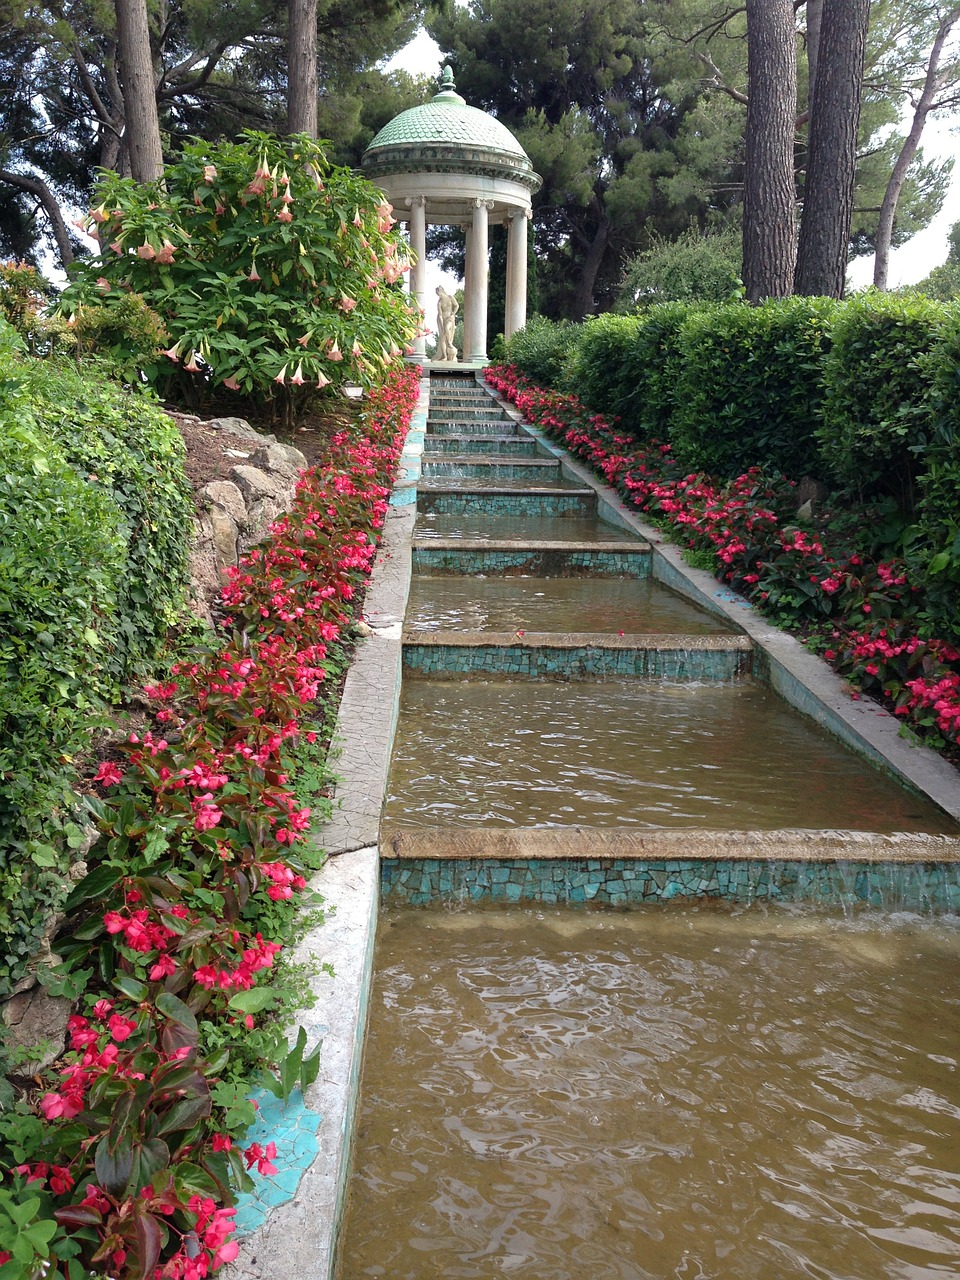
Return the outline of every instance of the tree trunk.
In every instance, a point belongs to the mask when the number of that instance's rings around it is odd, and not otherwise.
[[[317,0],[290,0],[288,7],[288,33],[287,44],[288,62],[287,125],[288,133],[306,133],[316,139],[318,131],[317,15]]]
[[[580,266],[573,306],[574,312],[573,319],[580,322],[593,313],[596,301],[595,296],[596,279],[609,243],[610,229],[607,219],[603,217],[592,240],[585,253],[579,258]]]
[[[806,23],[808,67],[808,108],[813,99],[815,87],[823,5],[823,0],[807,0],[806,7]]]
[[[953,27],[960,18],[960,9],[954,9],[941,20],[928,60],[923,89],[915,107],[911,127],[895,163],[882,200],[877,230],[873,284],[881,290],[887,290],[890,252],[897,206],[909,168],[917,152],[928,112],[934,108],[938,84],[939,63],[945,43]]]
[[[793,170],[793,149],[797,99],[794,12],[791,0],[746,0],[749,96],[746,127],[743,231],[743,279],[748,300],[755,304],[768,297],[786,297],[791,293],[795,250],[795,192]]]
[[[67,227],[57,200],[45,181],[37,177],[0,169],[0,181],[35,196],[50,220],[63,268],[67,267],[74,261],[74,254]]]
[[[115,0],[125,116],[125,139],[131,173],[136,182],[145,183],[159,179],[164,171],[146,4],[145,0]]]
[[[824,0],[814,97],[811,102],[808,155],[798,249],[795,291],[799,294],[842,298],[844,293],[856,172],[856,148],[870,0]]]

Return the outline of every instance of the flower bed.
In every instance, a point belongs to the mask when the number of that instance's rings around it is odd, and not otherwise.
[[[316,1062],[303,1062],[303,1039],[290,1055],[280,1025],[258,1015],[282,1007],[289,992],[274,978],[283,944],[293,936],[311,862],[308,837],[311,813],[298,796],[295,773],[316,742],[317,706],[323,707],[328,660],[372,564],[395,467],[418,392],[419,371],[404,367],[369,396],[360,428],[333,436],[328,464],[303,473],[292,510],[273,525],[269,541],[246,555],[222,593],[226,633],[220,646],[195,651],[172,668],[169,679],[148,688],[152,726],[129,737],[122,762],[104,761],[95,778],[101,797],[89,800],[101,831],[87,874],[69,896],[57,983],[85,990],[69,1026],[69,1050],[55,1068],[55,1082],[0,1114],[6,1169],[0,1191],[0,1277],[5,1280],[42,1274],[76,1280],[91,1274],[197,1280],[236,1256],[230,1205],[252,1166],[273,1173],[271,1145],[242,1150],[237,1141],[254,1117],[247,1080],[262,1059],[280,1058],[275,1090],[283,1093],[315,1076]]]
[[[878,698],[930,745],[956,761],[960,756],[960,651],[951,641],[921,634],[918,617],[922,594],[901,562],[873,561],[857,552],[845,536],[833,548],[826,545],[827,536],[797,528],[795,486],[781,478],[771,479],[756,467],[720,487],[703,474],[685,474],[674,459],[670,446],[653,441],[638,448],[635,439],[619,432],[600,415],[591,415],[576,398],[539,388],[507,365],[486,370],[487,382],[519,408],[525,417],[602,475],[630,504],[647,515],[698,560],[707,560],[717,576],[782,625],[797,632],[856,687],[855,698],[862,691]]]

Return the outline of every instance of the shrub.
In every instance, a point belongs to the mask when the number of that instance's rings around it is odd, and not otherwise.
[[[689,317],[703,310],[700,306],[686,302],[667,302],[652,307],[640,315],[633,348],[624,358],[623,375],[626,385],[621,401],[621,426],[639,441],[655,439],[665,441],[670,438],[676,402],[675,394],[680,371],[682,329]]]
[[[89,225],[101,240],[101,253],[72,267],[74,281],[60,304],[71,316],[113,291],[138,293],[161,317],[172,338],[171,347],[142,366],[148,379],[161,385],[178,378],[181,391],[197,398],[232,393],[291,416],[317,389],[351,380],[373,386],[415,331],[417,320],[398,284],[406,267],[403,241],[392,228],[391,208],[369,182],[347,169],[330,167],[321,146],[304,135],[281,141],[264,134],[245,133],[239,143],[191,143],[158,183],[142,185],[105,173]],[[139,354],[134,343],[118,344],[132,360]]]
[[[182,442],[169,419],[143,395],[126,395],[99,370],[86,376],[70,363],[19,357],[6,346],[0,358],[0,692],[0,991],[16,978],[33,951],[64,882],[71,844],[79,844],[80,831],[73,821],[72,760],[89,744],[90,719],[123,682],[150,665],[183,601],[191,508],[182,466]]]
[[[836,307],[829,299],[796,298],[769,302],[755,308],[742,302],[691,316],[680,334],[680,357],[671,439],[680,464],[726,480],[756,464],[795,477],[817,470],[819,459],[814,438],[822,392],[821,367]]]
[[[84,480],[65,460],[62,449],[37,426],[9,361],[0,365],[0,638],[0,992],[19,976],[41,938],[49,911],[60,893],[68,861],[62,830],[71,818],[70,759],[86,745],[85,719],[103,689],[102,656],[116,623],[116,586],[122,577],[123,551],[119,512],[106,494]]]
[[[618,311],[629,311],[669,301],[722,303],[742,297],[741,264],[741,237],[738,229],[732,228],[704,232],[692,227],[674,240],[667,240],[655,234],[650,248],[640,253],[627,265],[617,304]]]
[[[632,317],[604,315],[587,321],[582,328],[577,342],[567,360],[564,382],[587,407],[608,417],[619,416],[623,407],[632,398],[634,387],[624,368],[636,343],[640,322]]]
[[[527,322],[524,328],[513,334],[504,347],[504,360],[543,386],[559,387],[563,379],[565,364],[580,336],[580,327],[565,321],[555,322],[534,314]]]
[[[829,470],[861,495],[890,494],[908,511],[914,509],[920,455],[931,430],[930,388],[932,367],[922,359],[940,340],[949,314],[946,307],[924,298],[867,293],[848,302],[838,313],[833,328],[833,346],[824,364],[824,393],[821,424],[817,432],[821,457]]]

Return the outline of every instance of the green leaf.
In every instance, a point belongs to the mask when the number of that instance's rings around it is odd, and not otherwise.
[[[256,1014],[271,1006],[278,999],[280,994],[274,987],[258,987],[236,993],[229,1001],[230,1008],[245,1014]]]
[[[186,1004],[170,992],[163,992],[156,998],[156,1006],[158,1011],[175,1023],[193,1033],[197,1033],[197,1024],[195,1016]]]
[[[138,1003],[145,1001],[148,995],[148,986],[127,974],[118,974],[114,980],[114,985],[132,1000]]]

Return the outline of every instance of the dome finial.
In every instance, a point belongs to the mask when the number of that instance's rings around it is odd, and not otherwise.
[[[445,64],[442,70],[439,83],[439,88],[441,92],[456,92],[456,87],[453,72],[449,64]]]

